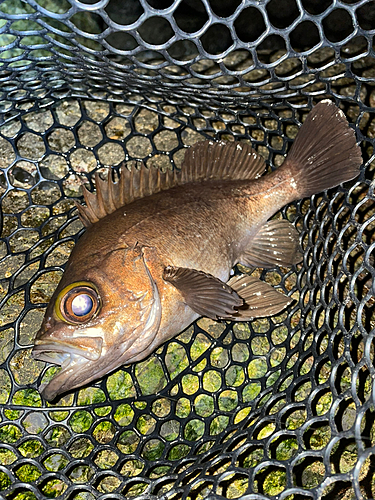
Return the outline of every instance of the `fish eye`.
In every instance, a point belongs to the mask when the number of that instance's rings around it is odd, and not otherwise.
[[[81,316],[85,316],[91,312],[94,306],[93,301],[89,294],[85,293],[81,293],[81,294],[76,295],[71,302],[71,307],[72,313],[76,316],[80,317]]]
[[[94,317],[99,311],[101,304],[99,295],[95,287],[91,284],[84,282],[74,283],[63,289],[58,296],[55,306],[55,311],[58,317],[64,321],[73,324],[81,324],[85,323]]]

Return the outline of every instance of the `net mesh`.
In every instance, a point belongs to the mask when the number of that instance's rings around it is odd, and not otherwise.
[[[372,38],[375,31],[375,1],[266,0],[261,2],[212,0],[99,0],[8,0],[0,2],[0,184],[1,206],[0,273],[0,492],[8,500],[59,498],[76,500],[138,498],[190,499],[264,499],[373,498],[375,489],[374,409],[375,345],[374,293],[375,215],[374,201],[375,67]],[[42,401],[36,387],[53,376],[57,368],[30,359],[32,342],[73,245],[83,230],[72,200],[79,198],[82,182],[94,189],[92,172],[138,161],[164,169],[180,167],[186,147],[204,138],[249,141],[266,160],[269,171],[280,166],[311,106],[323,98],[330,98],[343,110],[361,143],[365,164],[359,178],[338,188],[289,205],[278,215],[292,221],[301,233],[304,261],[291,269],[242,269],[289,293],[296,301],[288,310],[274,317],[238,324],[201,319],[142,362],[122,368],[90,386],[74,391],[53,404]]]

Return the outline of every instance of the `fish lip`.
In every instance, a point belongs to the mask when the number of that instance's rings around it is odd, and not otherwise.
[[[108,373],[108,365],[102,360],[101,360],[100,370],[95,372],[95,374],[90,374],[90,367],[95,366],[92,361],[75,354],[65,354],[65,356],[61,369],[50,381],[39,386],[39,390],[43,398],[48,401],[53,401],[60,395],[78,388],[81,388]],[[109,372],[118,367],[117,361],[115,365],[109,365]]]
[[[44,399],[50,402],[56,399],[59,395],[72,389],[72,388],[69,384],[70,381],[69,372],[72,374],[72,369],[75,364],[81,365],[85,365],[90,362],[81,356],[78,356],[74,354],[66,354],[62,364],[61,370],[48,382],[44,383],[39,386],[39,390]],[[74,371],[75,372],[79,371],[79,366],[75,366]],[[61,382],[61,378],[63,379]]]
[[[92,349],[87,349],[79,347],[74,343],[58,340],[59,339],[47,340],[39,339],[35,340],[31,355],[35,359],[40,359],[46,361],[48,356],[48,352],[59,354],[77,355],[92,361],[96,360],[101,356],[102,350],[102,338],[94,338],[95,345]],[[50,362],[57,364],[52,357]],[[43,355],[43,359],[39,357]]]
[[[62,366],[70,358],[70,354],[61,351],[59,352],[55,350],[49,349],[51,350],[44,350],[39,353],[37,349],[35,350],[33,349],[31,353],[31,357],[36,360]]]

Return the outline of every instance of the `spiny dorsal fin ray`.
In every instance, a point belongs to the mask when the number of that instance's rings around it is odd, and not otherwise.
[[[186,151],[181,171],[172,171],[168,170],[164,173],[154,167],[147,168],[142,163],[140,169],[133,167],[130,171],[125,167],[121,167],[121,174],[118,182],[113,182],[111,172],[109,172],[107,181],[101,179],[98,173],[95,174],[96,188],[96,193],[92,193],[83,187],[82,189],[86,206],[76,203],[81,221],[87,227],[113,212],[119,208],[136,200],[185,183],[212,180],[248,180],[260,177],[265,169],[264,159],[260,156],[246,143],[234,142],[226,143],[222,141],[218,142],[210,141],[203,141],[197,143]]]
[[[218,142],[210,141],[204,141],[197,143],[186,151],[182,169],[188,182],[200,180],[218,180],[222,179],[233,180],[248,180],[258,178],[264,173],[265,167],[264,159],[255,152],[249,144],[241,142],[234,142],[226,143],[222,141]]]

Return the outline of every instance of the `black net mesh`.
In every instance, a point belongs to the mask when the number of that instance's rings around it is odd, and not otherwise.
[[[373,37],[375,30],[375,2],[363,0],[263,0],[126,0],[8,0],[0,2],[0,183],[2,231],[0,242],[0,491],[4,498],[14,500],[52,498],[83,500],[132,497],[173,499],[232,498],[264,499],[373,498],[375,494],[374,380],[375,376],[374,305],[375,208],[374,204],[375,68]],[[365,165],[360,177],[347,185],[286,207],[281,213],[300,230],[305,260],[291,269],[244,269],[296,298],[295,305],[276,317],[236,324],[201,319],[141,363],[126,367],[51,404],[42,400],[36,387],[54,374],[57,368],[32,360],[29,353],[47,303],[61,276],[64,264],[82,229],[74,204],[83,181],[92,187],[92,172],[136,160],[165,169],[180,167],[185,148],[206,137],[250,142],[266,158],[269,169],[278,168],[312,105],[328,96],[344,111],[361,142]]]

